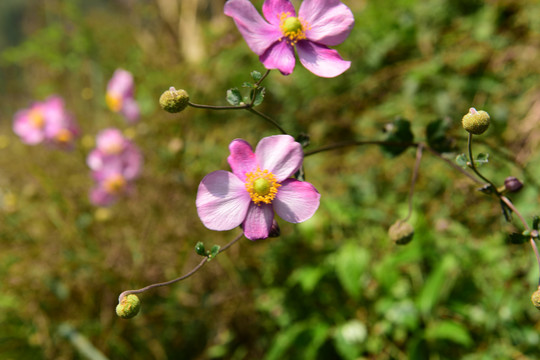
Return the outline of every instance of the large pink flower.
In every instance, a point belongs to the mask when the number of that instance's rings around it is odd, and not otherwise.
[[[300,6],[298,17],[293,6],[289,0],[266,0],[262,8],[265,21],[260,15],[249,0],[228,0],[225,5],[224,11],[226,15],[232,17],[251,50],[257,54],[264,66],[268,69],[278,69],[283,75],[289,75],[293,71],[295,64],[294,46],[303,66],[316,75],[323,77],[335,77],[347,70],[350,66],[350,61],[344,61],[336,51],[327,47],[338,45],[346,39],[354,25],[354,18],[350,9],[339,0],[304,0]]]
[[[196,203],[199,217],[207,228],[220,231],[229,230],[241,225],[247,238],[251,240],[268,238],[274,219],[274,211],[284,220],[293,223],[300,223],[312,217],[319,205],[320,195],[310,183],[290,178],[301,166],[303,159],[302,146],[289,135],[276,135],[264,138],[258,143],[255,152],[246,140],[238,139],[231,142],[228,161],[233,173],[220,170],[211,173],[204,177],[199,186]]]
[[[139,106],[134,98],[134,91],[135,85],[133,75],[129,72],[123,69],[117,69],[114,73],[107,86],[106,101],[109,108],[113,111],[121,113],[130,124],[138,121],[140,114]]]

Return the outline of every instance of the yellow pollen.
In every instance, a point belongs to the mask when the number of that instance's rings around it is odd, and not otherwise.
[[[36,128],[40,129],[44,127],[45,121],[44,117],[41,111],[36,109],[30,111],[29,118],[30,123]]]
[[[116,174],[105,180],[104,184],[104,188],[108,193],[113,194],[119,193],[119,192],[123,190],[126,185],[126,181],[122,175]]]
[[[308,22],[303,19],[299,17],[293,17],[289,12],[285,12],[280,14],[279,18],[280,20],[280,29],[283,35],[279,40],[281,41],[285,38],[290,45],[294,45],[300,40],[306,39],[305,31],[312,29]]]
[[[69,130],[65,129],[61,129],[56,136],[56,140],[61,143],[70,143],[73,138],[72,134]]]
[[[122,100],[119,96],[109,93],[107,93],[106,97],[106,101],[107,105],[111,111],[116,112],[120,111],[122,107]]]
[[[281,185],[277,181],[274,174],[273,174],[267,170],[261,170],[258,168],[254,171],[246,174],[245,186],[253,202],[257,205],[261,203],[271,204],[277,193],[278,189]]]

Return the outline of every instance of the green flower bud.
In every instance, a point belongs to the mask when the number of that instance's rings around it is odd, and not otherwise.
[[[203,256],[207,256],[207,252],[206,250],[203,242],[198,242],[195,247],[195,250],[197,254]]]
[[[414,228],[409,223],[398,220],[389,228],[388,233],[390,238],[395,244],[400,245],[404,245],[409,243],[413,238],[414,232]]]
[[[189,95],[185,90],[181,89],[177,90],[173,87],[170,87],[170,89],[166,91],[160,96],[159,103],[162,109],[168,112],[173,113],[177,113],[183,111],[188,105],[189,99]]]
[[[490,122],[490,117],[488,113],[484,111],[478,111],[474,108],[470,108],[469,113],[462,117],[462,125],[465,130],[472,134],[476,135],[480,135],[484,133],[488,129]]]
[[[540,286],[539,289],[532,294],[531,299],[532,302],[535,307],[540,310]]]
[[[116,308],[116,313],[120,318],[127,319],[133,318],[135,316],[139,313],[141,306],[140,300],[136,295],[132,294],[128,294],[127,296],[124,296]]]

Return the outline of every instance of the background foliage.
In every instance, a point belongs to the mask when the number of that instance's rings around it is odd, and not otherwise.
[[[387,237],[387,228],[407,211],[407,195],[414,158],[413,149],[391,158],[375,146],[350,148],[308,156],[304,164],[307,178],[322,194],[321,207],[311,221],[295,226],[281,222],[282,237],[255,242],[243,240],[184,283],[142,294],[143,312],[130,321],[118,319],[114,312],[119,292],[176,277],[192,268],[201,259],[192,251],[197,240],[224,245],[239,232],[216,233],[205,229],[196,215],[195,199],[198,182],[210,171],[228,168],[225,155],[230,140],[240,137],[252,143],[277,131],[247,112],[213,112],[189,108],[176,117],[159,110],[157,97],[170,86],[186,89],[195,103],[225,104],[225,90],[249,80],[250,70],[264,71],[256,56],[250,52],[231,20],[222,14],[223,1],[201,0],[21,0],[0,1],[0,324],[0,357],[4,359],[254,359],[447,359],[536,358],[540,341],[538,312],[529,301],[539,275],[529,246],[508,244],[510,225],[503,222],[498,203],[478,192],[471,181],[434,156],[424,155],[414,201],[415,240],[405,247],[396,247]],[[384,139],[383,126],[398,117],[409,119],[416,139],[425,139],[425,127],[435,119],[448,119],[458,154],[465,151],[465,136],[459,121],[471,105],[490,112],[493,122],[476,150],[490,153],[490,163],[481,170],[499,185],[511,174],[525,181],[525,189],[512,199],[528,220],[537,213],[539,168],[540,120],[540,4],[534,0],[464,1],[436,0],[348,1],[357,21],[350,38],[338,48],[343,57],[353,61],[351,69],[336,79],[317,78],[300,66],[287,78],[274,71],[265,82],[268,94],[260,110],[276,118],[291,134],[308,133],[312,141],[307,150],[343,140]],[[146,164],[135,195],[106,210],[93,207],[86,196],[92,184],[84,161],[97,131],[113,126],[123,129],[143,151]],[[62,94],[85,134],[75,151],[69,153],[23,145],[10,129],[14,112],[53,93]],[[143,112],[143,120],[132,128],[105,107],[104,94],[107,81],[118,66],[133,72],[137,84],[136,95]]]

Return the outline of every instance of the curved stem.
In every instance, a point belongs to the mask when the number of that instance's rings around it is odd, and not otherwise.
[[[496,186],[488,179],[481,174],[476,167],[475,162],[473,157],[472,146],[472,139],[473,135],[469,132],[468,141],[468,150],[471,167],[475,174],[487,183],[492,186],[494,192],[495,191],[497,195],[499,193]]]
[[[408,200],[408,213],[406,217],[401,221],[405,222],[411,217],[413,208],[413,201],[415,186],[418,177],[420,164],[421,161],[424,144],[420,143],[417,148],[415,164],[413,171],[410,188]]]
[[[283,134],[288,134],[278,123],[268,116],[256,110],[251,107],[247,107],[246,110],[262,118],[270,123],[280,130],[279,131]]]
[[[499,196],[500,200],[504,202],[518,217],[526,230],[531,230],[529,226],[521,214],[518,210],[513,204],[506,196],[502,195],[499,194]]]
[[[378,140],[372,140],[360,141],[352,140],[320,147],[320,148],[305,152],[304,157],[327,151],[353,146],[366,145],[386,145],[390,146],[413,147],[418,146],[418,143],[410,142],[394,142]]]
[[[213,110],[232,110],[247,109],[251,107],[249,104],[233,106],[220,106],[210,105],[196,104],[188,101],[188,105],[192,107],[197,108]]]
[[[183,280],[191,276],[204,266],[208,262],[208,258],[204,257],[199,264],[186,274],[179,277],[175,279],[164,282],[152,284],[147,286],[140,289],[132,290],[127,290],[123,292],[119,295],[119,302],[121,302],[124,297],[130,294],[138,294],[157,287],[167,286]],[[221,248],[218,252],[218,254],[226,250],[240,239],[244,235],[241,232],[237,237]]]

